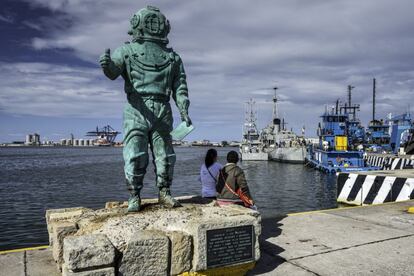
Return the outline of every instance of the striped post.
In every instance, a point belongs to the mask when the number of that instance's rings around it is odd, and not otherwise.
[[[414,178],[407,178],[394,176],[350,173],[339,173],[337,179],[337,201],[340,202],[352,205],[362,205],[379,204],[387,202],[402,201],[414,199]]]

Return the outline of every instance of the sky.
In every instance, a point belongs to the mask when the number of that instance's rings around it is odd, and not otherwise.
[[[354,85],[353,102],[361,104],[359,116],[365,126],[372,117],[372,77],[377,79],[377,117],[383,118],[389,113],[397,114],[409,110],[414,94],[414,15],[414,0],[350,0],[346,1],[298,0],[283,1],[211,0],[151,1],[99,0],[3,0],[0,12],[0,32],[2,36],[0,47],[0,142],[22,141],[27,133],[39,132],[42,140],[57,140],[69,137],[72,132],[79,139],[95,127],[109,124],[117,130],[122,131],[122,109],[126,101],[121,78],[111,81],[104,76],[98,64],[98,58],[106,48],[115,49],[131,39],[127,33],[131,16],[138,10],[149,4],[160,8],[171,23],[170,46],[181,56],[186,70],[191,104],[189,112],[196,129],[187,140],[209,139],[214,141],[240,140],[246,104],[249,98],[255,98],[259,127],[263,127],[271,120],[273,87],[278,86],[279,115],[285,117],[288,127],[298,132],[305,125],[307,136],[316,136],[316,127],[325,105],[332,106],[337,99],[347,100],[347,85]],[[175,108],[175,125],[180,121]]]

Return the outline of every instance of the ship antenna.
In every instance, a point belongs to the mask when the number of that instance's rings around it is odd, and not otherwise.
[[[373,78],[373,102],[372,117],[372,121],[375,121],[375,115],[376,99],[376,80],[377,79]]]
[[[352,97],[352,89],[356,88],[355,87],[351,85],[348,85],[348,105],[351,111],[352,109],[351,101]],[[356,111],[357,110],[353,109],[353,119],[355,119]]]

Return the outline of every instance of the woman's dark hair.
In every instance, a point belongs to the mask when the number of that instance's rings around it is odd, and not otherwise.
[[[212,165],[214,164],[215,160],[215,159],[217,156],[217,151],[214,149],[209,149],[206,154],[205,159],[205,164],[206,168],[208,168]]]
[[[230,151],[227,155],[227,162],[230,163],[237,163],[239,161],[239,157],[237,152],[235,151]]]

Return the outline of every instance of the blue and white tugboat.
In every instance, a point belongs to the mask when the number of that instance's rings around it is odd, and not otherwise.
[[[321,116],[322,121],[319,125],[317,133],[319,138],[319,143],[308,148],[306,160],[307,164],[326,173],[377,170],[381,168],[367,165],[364,159],[364,155],[363,146],[354,144],[356,136],[356,131],[359,127],[355,125],[357,121],[356,111],[360,109],[358,105],[354,105],[349,101],[346,105],[340,106],[338,100],[335,107],[330,110],[326,109],[324,114]]]

